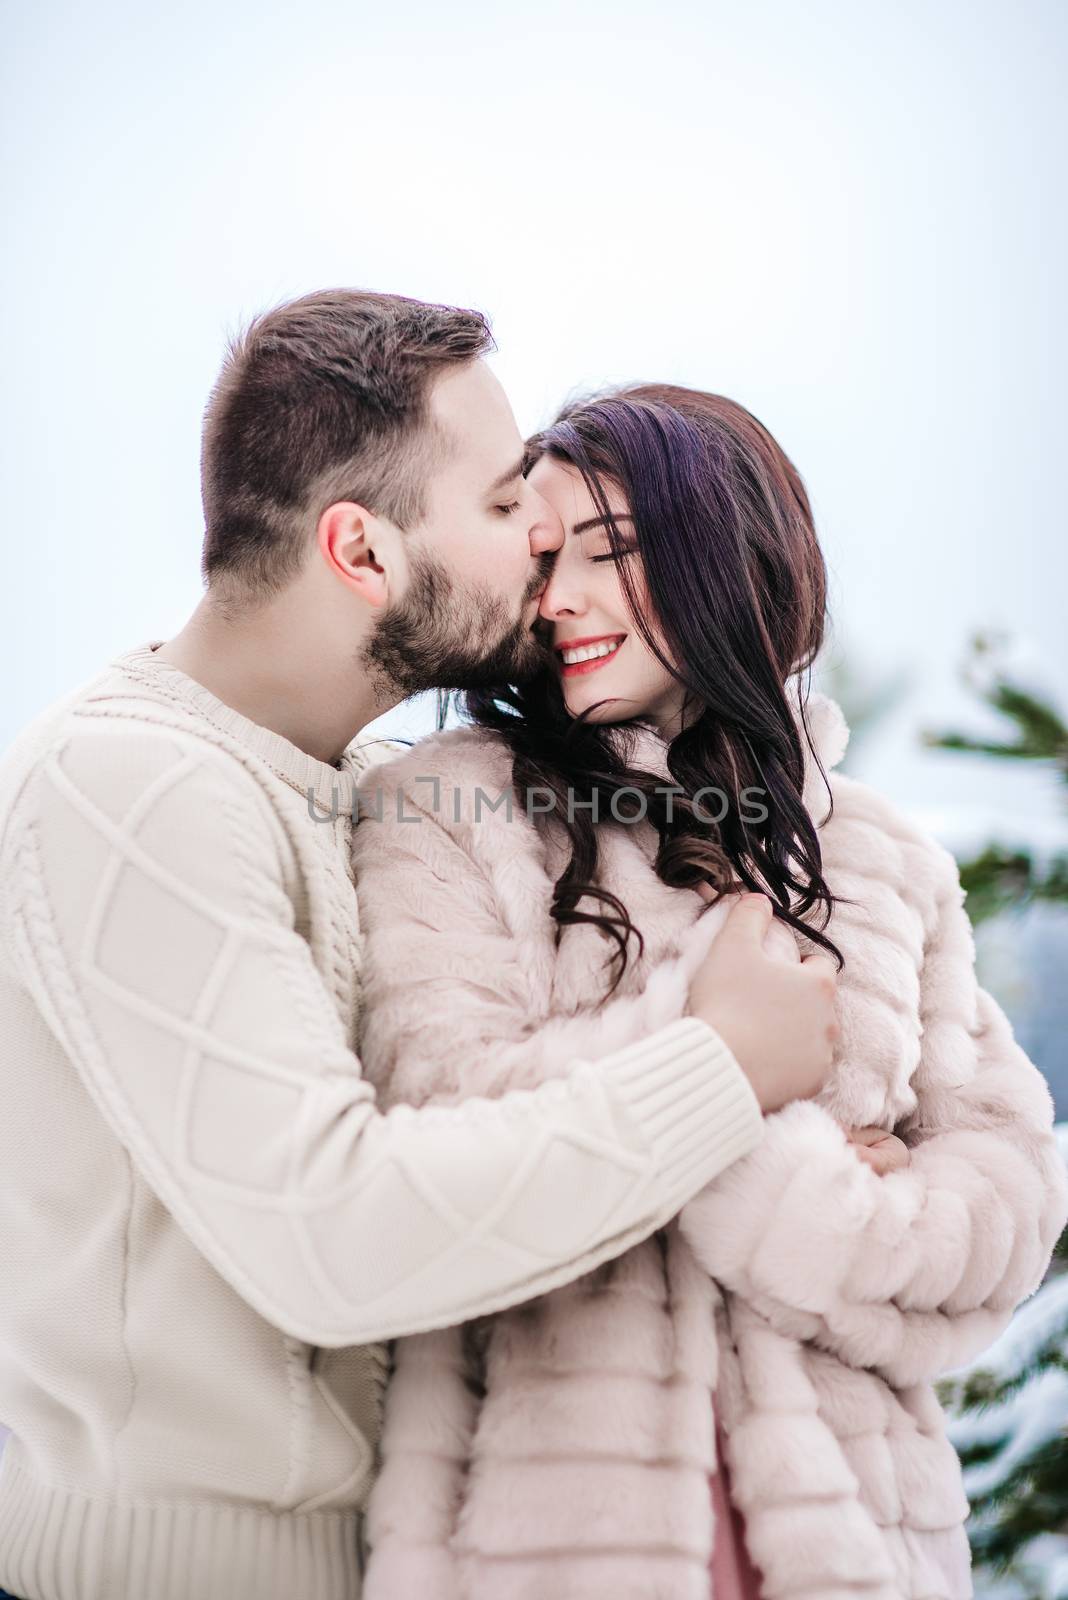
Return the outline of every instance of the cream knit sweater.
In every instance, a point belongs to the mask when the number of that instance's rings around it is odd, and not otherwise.
[[[5,1203],[0,1231],[0,1420],[13,1430],[0,1463],[0,1585],[30,1600],[358,1600],[362,1512],[376,1469],[387,1338],[457,1323],[544,1294],[648,1237],[709,1181],[762,1140],[765,1125],[750,1084],[716,1033],[690,1016],[535,1089],[448,1107],[378,1109],[356,1055],[361,937],[349,858],[355,781],[388,747],[351,746],[332,768],[234,711],[177,668],[155,658],[151,641],[126,652],[28,727],[0,761],[0,1069]]]

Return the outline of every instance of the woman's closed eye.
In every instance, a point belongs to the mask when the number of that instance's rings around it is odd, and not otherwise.
[[[611,551],[604,553],[591,556],[587,558],[592,562],[617,561],[637,553],[637,547],[632,545],[625,547],[618,553]]]

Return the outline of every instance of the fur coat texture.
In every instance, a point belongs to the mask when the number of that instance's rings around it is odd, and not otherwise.
[[[953,856],[869,787],[835,771],[849,735],[838,705],[813,693],[807,716],[834,798],[809,756],[804,801],[817,825],[829,887],[853,903],[836,906],[828,931],[846,957],[837,996],[840,1031],[832,1074],[818,1095],[766,1116],[763,1141],[692,1198],[670,1225],[568,1286],[476,1322],[393,1341],[378,1474],[368,1505],[366,1600],[709,1600],[716,1409],[725,1428],[730,1482],[767,1600],[960,1600],[973,1594],[961,1473],[931,1381],[983,1351],[1040,1283],[1068,1213],[1068,1181],[1054,1141],[1052,1096],[995,1002],[976,982],[972,934]],[[549,900],[566,855],[554,836],[492,802],[511,789],[510,755],[490,733],[467,727],[435,735],[374,772],[353,842],[364,946],[361,1059],[385,1106],[500,1095],[555,1077],[686,1013],[689,978],[721,926],[727,907],[663,884],[654,873],[655,834],[648,824],[601,826],[601,881],[623,899],[645,939],[612,999],[605,1002],[607,942],[593,926],[569,927],[556,949]],[[842,1130],[868,1124],[894,1131],[911,1147],[909,1167],[880,1177],[857,1157]],[[644,730],[634,764],[667,777],[664,745]]]

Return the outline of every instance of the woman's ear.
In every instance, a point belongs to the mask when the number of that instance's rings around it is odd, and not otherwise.
[[[391,525],[355,502],[341,501],[329,505],[320,516],[317,528],[319,550],[331,573],[355,592],[370,606],[379,608],[388,601],[390,586],[389,571],[396,532]]]

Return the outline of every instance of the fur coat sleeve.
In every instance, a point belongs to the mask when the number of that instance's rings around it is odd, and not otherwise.
[[[1068,1219],[1068,1178],[1053,1134],[1053,1107],[1046,1081],[1017,1043],[1003,1011],[975,979],[973,938],[955,861],[938,846],[942,866],[925,936],[920,979],[920,1061],[912,1080],[917,1104],[892,1130],[911,1148],[911,1165],[881,1177],[857,1159],[838,1123],[815,1101],[796,1101],[767,1118],[763,1143],[734,1163],[682,1209],[679,1227],[707,1271],[748,1301],[782,1331],[824,1346],[853,1366],[877,1369],[897,1387],[924,1381],[965,1362],[989,1345],[1043,1278],[1057,1238]]]

